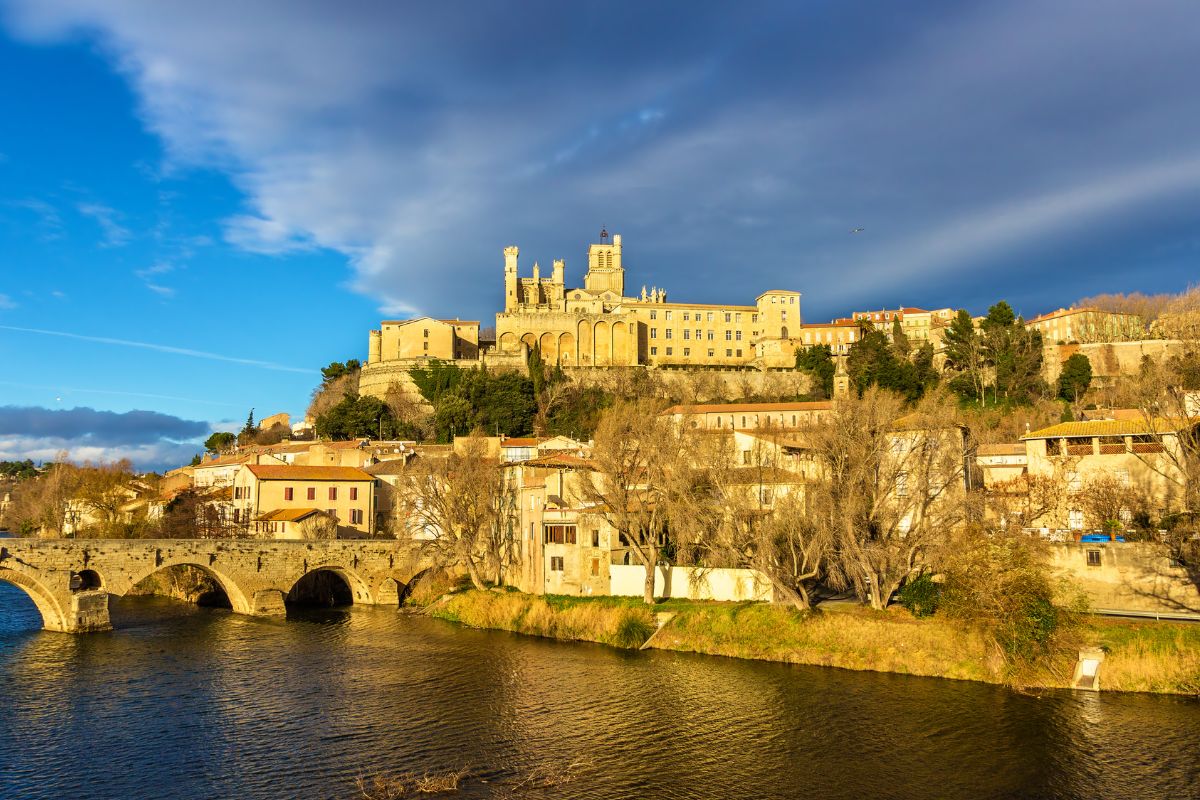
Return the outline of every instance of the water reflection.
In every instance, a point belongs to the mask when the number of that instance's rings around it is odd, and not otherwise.
[[[1200,726],[1200,703],[1173,698],[1057,693],[1028,697],[990,686],[666,653],[634,653],[463,629],[433,620],[374,609],[292,610],[287,620],[262,620],[155,599],[113,601],[114,632],[84,637],[42,633],[36,610],[18,590],[0,583],[0,797],[195,798],[352,797],[354,775],[382,770],[442,770],[468,765],[492,779],[537,765],[585,759],[589,766],[565,795],[583,798],[865,797],[1200,797],[1194,738]],[[489,786],[476,781],[464,797],[486,797]]]

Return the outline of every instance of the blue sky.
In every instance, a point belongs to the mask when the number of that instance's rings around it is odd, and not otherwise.
[[[123,2],[119,0],[0,0],[0,350],[0,457],[47,457],[65,448],[78,458],[129,456],[150,467],[194,453],[196,432],[239,425],[249,410],[302,412],[322,364],[365,354],[366,331],[380,319],[418,312],[487,320],[501,302],[502,246],[520,244],[523,268],[565,257],[569,280],[580,280],[586,247],[603,225],[624,235],[629,284],[665,286],[674,300],[749,302],[766,287],[803,291],[805,319],[820,320],[879,305],[962,306],[978,312],[1002,297],[1030,316],[1100,291],[1179,291],[1198,278],[1200,193],[1200,7],[1191,2],[779,3],[710,4],[528,3],[445,7],[387,2]]]

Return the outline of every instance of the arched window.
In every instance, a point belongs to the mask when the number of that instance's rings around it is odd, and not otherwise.
[[[784,339],[788,339],[788,330],[787,326],[782,326],[780,336]]]

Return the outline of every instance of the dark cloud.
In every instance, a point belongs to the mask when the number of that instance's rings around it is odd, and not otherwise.
[[[75,461],[110,461],[128,458],[140,469],[160,470],[186,463],[202,447],[197,441],[213,429],[209,423],[183,419],[163,413],[137,410],[121,413],[84,408],[54,409],[35,407],[0,406],[0,460],[18,460],[29,458],[41,462],[58,458],[63,454]]]
[[[1006,293],[1021,296],[1033,313],[1103,289],[1180,289],[1194,273],[1188,247],[1164,256],[1162,242],[1189,242],[1200,199],[1200,103],[1192,79],[1200,70],[1200,7],[1189,1],[1142,3],[1105,0],[903,3],[687,4],[553,3],[481,4],[467,14],[452,4],[278,2],[165,4],[154,0],[13,0],[10,29],[31,42],[93,37],[135,87],[147,125],[161,137],[173,162],[222,168],[247,195],[246,212],[227,222],[227,238],[240,247],[274,254],[321,246],[345,253],[355,269],[354,287],[392,310],[477,315],[496,310],[502,245],[520,244],[523,266],[566,256],[569,279],[580,280],[584,247],[602,225],[624,234],[631,281],[668,287],[674,299],[749,301],[765,287],[803,290],[810,316],[827,317],[866,304],[979,304]]]

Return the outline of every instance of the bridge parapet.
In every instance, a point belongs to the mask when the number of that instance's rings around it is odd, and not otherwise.
[[[356,604],[381,605],[398,604],[401,589],[428,566],[406,543],[393,540],[280,541],[276,540],[88,540],[0,539],[0,579],[19,586],[32,598],[42,615],[45,629],[69,632],[86,632],[110,629],[107,600],[110,595],[123,596],[144,579],[161,570],[184,565],[201,569],[223,589],[235,613],[266,616],[285,614],[284,599],[302,577],[316,571],[334,571],[347,584]]]

